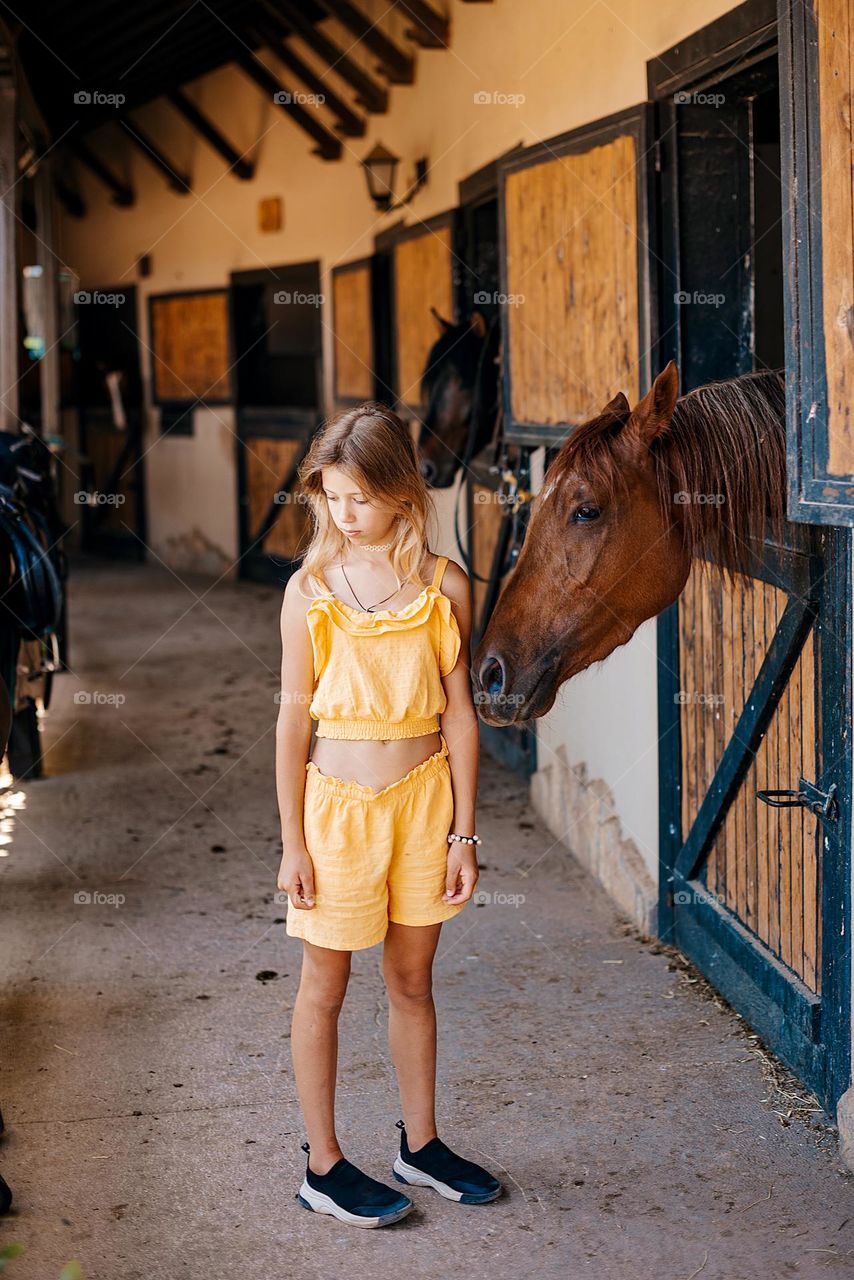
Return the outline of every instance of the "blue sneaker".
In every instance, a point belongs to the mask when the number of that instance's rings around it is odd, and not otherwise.
[[[482,1167],[457,1155],[438,1137],[434,1137],[414,1153],[408,1147],[404,1122],[400,1120],[395,1124],[401,1131],[400,1152],[393,1165],[394,1176],[398,1181],[411,1185],[431,1187],[448,1199],[467,1204],[482,1204],[496,1199],[502,1191],[502,1184]]]
[[[343,1156],[323,1176],[311,1170],[307,1158],[305,1178],[296,1198],[303,1207],[313,1212],[331,1215],[348,1224],[365,1228],[374,1228],[397,1222],[408,1214],[414,1206],[409,1198],[365,1174]],[[302,1149],[308,1153],[310,1149],[308,1142],[302,1144]]]

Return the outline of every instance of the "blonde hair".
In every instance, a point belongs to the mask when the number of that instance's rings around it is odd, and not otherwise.
[[[331,518],[323,489],[322,468],[335,466],[353,476],[365,496],[391,509],[397,518],[391,534],[390,562],[401,587],[406,581],[424,585],[419,570],[427,549],[426,526],[433,507],[429,489],[420,472],[411,433],[399,416],[383,403],[368,400],[354,408],[343,410],[332,417],[315,436],[297,471],[298,486],[307,499],[312,521],[312,533],[299,570],[299,591],[312,575],[316,579],[334,559],[341,558],[348,543]]]

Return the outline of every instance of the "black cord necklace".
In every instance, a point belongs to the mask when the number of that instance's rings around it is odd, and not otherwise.
[[[399,593],[402,588],[400,586],[393,592],[366,609],[362,604],[354,590],[350,582],[342,563],[342,573],[352,594],[357,601],[363,612],[374,613],[380,605]]]

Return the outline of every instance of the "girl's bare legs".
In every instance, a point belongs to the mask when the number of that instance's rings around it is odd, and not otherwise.
[[[426,926],[406,926],[390,921],[383,949],[383,971],[389,998],[389,1047],[397,1074],[399,1092],[409,1147],[414,1152],[437,1134],[435,1116],[436,1038],[436,1016],[432,993],[432,966],[442,923]]]
[[[349,981],[351,952],[319,947],[303,939],[303,958],[300,983],[292,1015],[291,1048],[294,1073],[309,1142],[309,1167],[317,1174],[325,1174],[343,1155],[335,1134],[334,1113],[338,1041],[338,1019]]]

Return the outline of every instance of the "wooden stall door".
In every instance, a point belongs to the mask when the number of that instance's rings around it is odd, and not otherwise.
[[[142,561],[146,553],[143,450],[142,445],[142,397],[137,312],[137,292],[134,286],[123,285],[87,290],[77,308],[80,348],[78,383],[80,424],[81,478],[88,500],[80,505],[81,545],[84,550],[116,558]]]
[[[849,729],[851,632],[850,551],[846,534],[787,523],[782,540],[753,546],[747,572],[725,580],[699,560],[677,605],[659,619],[660,864],[659,935],[679,946],[831,1112],[848,1083],[850,1049],[848,881],[850,870]],[[767,0],[751,0],[650,63],[650,88],[656,102],[659,177],[655,222],[660,231],[659,368],[672,356],[680,369],[680,392],[761,368],[788,369],[783,304],[791,247],[782,234],[780,98],[775,15]]]
[[[840,709],[847,681],[841,664],[851,626],[845,608],[848,552],[844,540],[831,531],[791,527],[790,546],[765,545],[749,574],[723,580],[707,562],[696,561],[677,610],[675,647],[666,647],[661,660],[670,667],[662,682],[673,703],[661,706],[661,731],[680,742],[679,774],[662,776],[662,788],[671,795],[670,821],[681,834],[672,844],[675,857],[662,866],[663,918],[671,921],[664,935],[687,954],[830,1108],[848,1084],[835,1029],[845,1011],[839,1007],[838,966],[846,962],[836,947],[839,935],[839,839],[844,830],[847,787],[840,771]]]
[[[235,273],[232,277],[232,324],[237,395],[238,477],[240,525],[241,577],[285,584],[305,548],[309,518],[299,493],[295,492],[296,472],[322,414],[321,297],[319,263],[309,262],[250,272]]]

